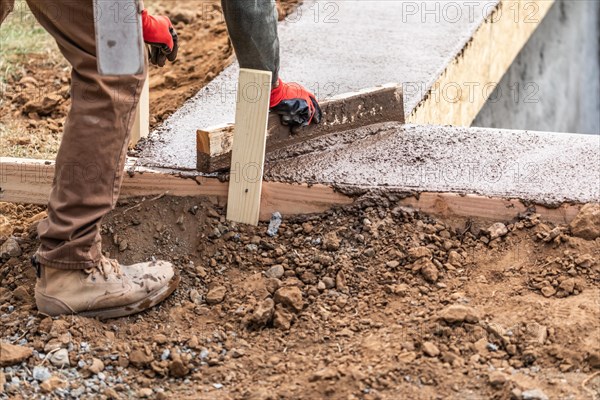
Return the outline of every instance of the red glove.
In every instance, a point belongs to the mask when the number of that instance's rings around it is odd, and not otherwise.
[[[282,125],[293,125],[306,126],[313,122],[318,124],[321,120],[322,112],[320,107],[314,95],[297,83],[292,83],[288,84],[279,79],[279,86],[271,90],[270,105],[271,110],[281,116]]]
[[[173,63],[177,57],[178,49],[178,37],[171,22],[168,17],[164,16],[155,17],[150,15],[147,10],[143,10],[142,15],[142,23],[144,42],[150,46],[150,59],[152,64],[162,67],[165,65],[167,59]]]

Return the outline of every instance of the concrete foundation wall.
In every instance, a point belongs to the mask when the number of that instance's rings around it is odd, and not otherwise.
[[[558,0],[505,75],[473,123],[473,126],[513,129],[600,134],[600,2],[595,0]]]

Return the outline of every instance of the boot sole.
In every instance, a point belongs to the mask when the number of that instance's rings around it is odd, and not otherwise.
[[[180,281],[180,277],[179,274],[175,274],[168,284],[156,292],[152,293],[147,297],[137,302],[122,306],[97,310],[82,312],[76,314],[78,315],[91,318],[96,318],[103,320],[123,317],[142,312],[155,306],[170,296],[176,289]]]

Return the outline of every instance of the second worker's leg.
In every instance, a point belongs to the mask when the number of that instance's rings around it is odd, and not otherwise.
[[[278,84],[279,64],[279,42],[277,29],[278,15],[275,0],[222,0],[222,6],[229,34],[241,67],[272,72],[272,83],[274,87]]]

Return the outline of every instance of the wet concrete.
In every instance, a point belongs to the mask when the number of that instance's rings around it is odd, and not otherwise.
[[[368,189],[413,192],[445,192],[464,193],[507,198],[516,198],[541,204],[551,205],[567,202],[583,203],[600,200],[600,136],[543,132],[499,130],[495,129],[400,125],[393,123],[387,123],[328,136],[281,152],[267,163],[265,179],[290,182],[329,184],[345,192]]]
[[[405,112],[409,113],[423,98],[429,88],[448,64],[462,49],[485,18],[498,5],[498,0],[476,2],[468,1],[451,2],[447,1],[428,2],[400,1],[366,1],[350,0],[327,2],[316,2],[312,0],[306,2],[280,26],[281,58],[281,76],[283,80],[300,82],[314,92],[319,99],[372,87],[391,82],[399,83],[410,89],[404,92]],[[191,170],[196,168],[195,134],[197,129],[234,121],[238,65],[234,63],[169,118],[151,137],[149,143],[141,154],[140,163],[149,166],[160,166]]]

